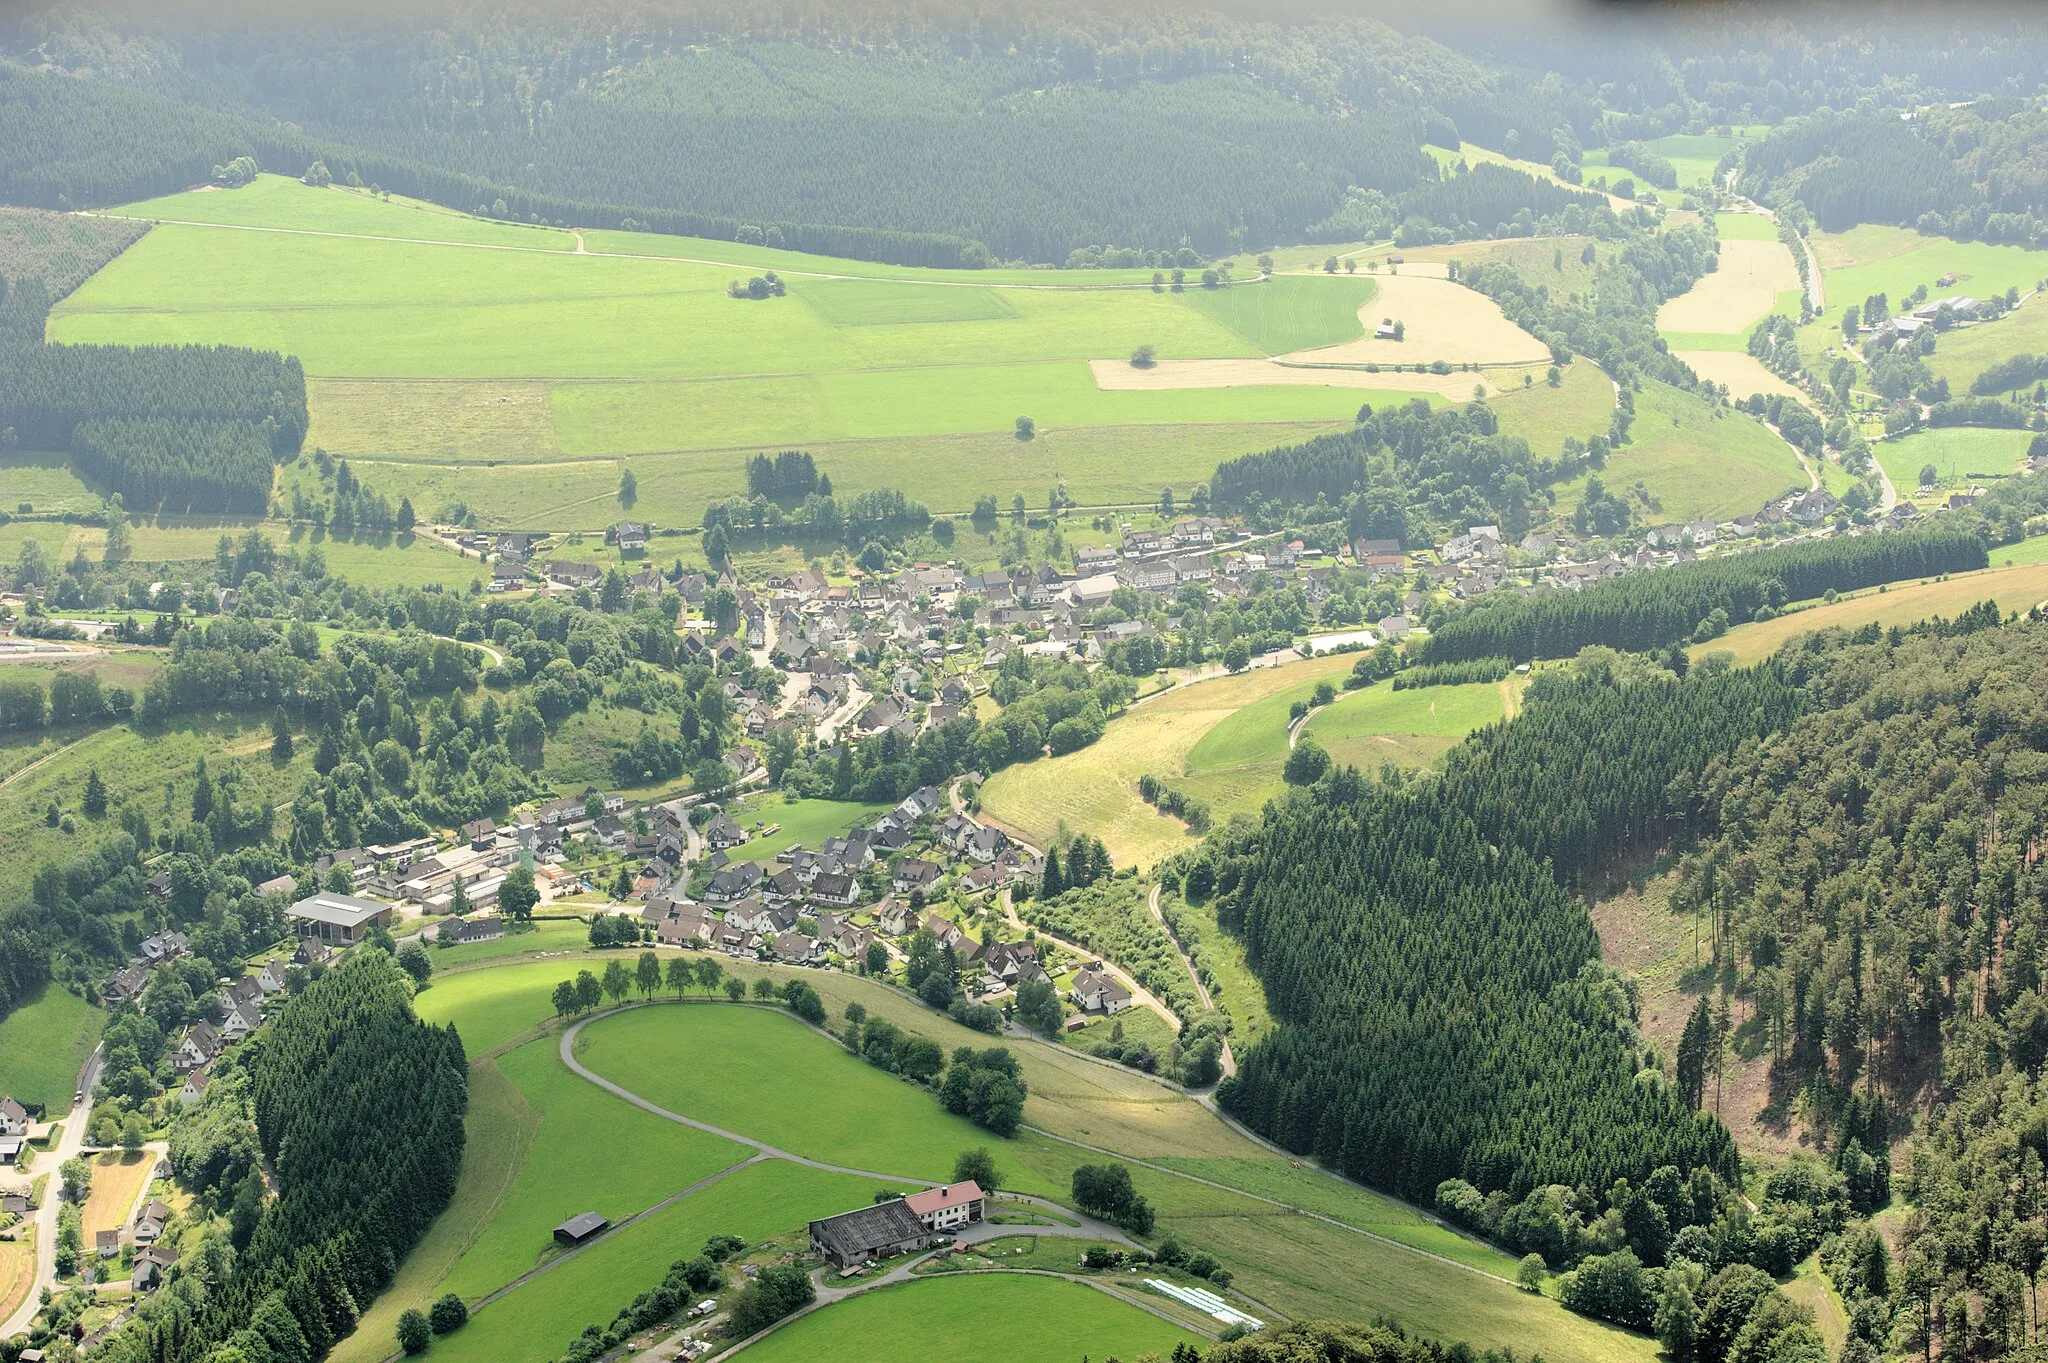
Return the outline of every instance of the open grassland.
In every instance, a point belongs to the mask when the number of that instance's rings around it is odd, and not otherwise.
[[[502,938],[435,949],[432,956],[436,971],[494,961],[517,955],[544,953],[555,954],[583,948],[588,941],[587,926],[579,919],[537,919],[527,931],[512,931]]]
[[[1336,762],[1358,766],[1363,771],[1376,771],[1383,761],[1407,767],[1431,764],[1471,732],[1505,717],[1509,696],[1526,683],[1525,677],[1501,681],[1394,691],[1386,681],[1340,696],[1335,703],[1311,715],[1304,725],[1303,734],[1312,734],[1328,749]]]
[[[2021,353],[2038,354],[2048,350],[2048,302],[2038,295],[2026,299],[2020,308],[2001,319],[1954,330],[1939,338],[1935,352],[1926,359],[1930,370],[1939,378],[1946,378],[1957,394],[1967,393],[1979,375],[1994,364]],[[2048,268],[2048,256],[2038,263]]]
[[[810,1159],[920,1179],[944,1180],[958,1151],[989,1142],[989,1134],[946,1112],[927,1096],[817,1037],[794,1018],[764,1010],[708,1005],[635,1009],[594,1022],[578,1036],[579,1056],[591,1069],[671,1111],[759,1139]],[[800,1083],[761,1083],[763,1074],[801,1076]],[[1021,1191],[1049,1192],[1026,1181]]]
[[[365,473],[374,488],[428,503],[489,501],[452,471],[502,462],[701,451],[731,451],[714,485],[680,498],[670,522],[694,521],[707,496],[738,490],[744,450],[762,446],[980,436],[1006,440],[1017,415],[1030,414],[1043,430],[1093,428],[1105,467],[1118,467],[1142,428],[1332,421],[1351,415],[1357,398],[1319,386],[1110,393],[1097,388],[1086,362],[1152,345],[1163,358],[1245,358],[1343,343],[1361,336],[1360,309],[1379,283],[1358,276],[1245,280],[1226,290],[1153,290],[1147,272],[917,272],[706,242],[589,232],[587,255],[563,232],[539,231],[267,176],[249,189],[178,195],[130,209],[164,224],[63,303],[49,326],[53,339],[134,343],[231,342],[298,354],[312,378],[313,445],[432,471],[403,484],[380,468]],[[748,302],[727,297],[728,281],[749,268],[780,268],[789,280],[789,296]],[[832,465],[838,487],[923,486],[884,459],[875,470]],[[1214,467],[1208,451],[1174,460],[1166,480],[1138,450],[1145,484],[1194,480]],[[601,495],[564,486],[550,500],[502,504],[541,511]],[[1086,451],[1075,449],[1069,484],[1090,478]],[[1494,330],[1525,350],[1534,343],[1496,316]],[[678,469],[636,469],[643,487]],[[1014,441],[980,453],[1019,457]],[[1045,486],[1041,466],[1015,485]],[[1453,340],[1471,329],[1445,317]],[[1417,314],[1418,341],[1434,323]],[[1229,453],[1271,443],[1250,438]]]
[[[1728,212],[1715,215],[1714,222],[1716,233],[1723,241],[1779,241],[1776,223],[1759,213]]]
[[[1379,276],[1377,292],[1359,311],[1363,339],[1292,352],[1284,358],[1299,363],[1363,364],[1430,363],[1440,360],[1453,364],[1520,365],[1548,363],[1548,348],[1510,321],[1491,298],[1451,281],[1410,272]],[[1385,319],[1403,323],[1404,339],[1374,339],[1372,332]]]
[[[1139,798],[1135,782],[1148,772],[1173,782],[1185,776],[1188,755],[1209,731],[1257,701],[1291,688],[1312,690],[1316,679],[1339,679],[1354,661],[1341,655],[1302,660],[1184,685],[1135,706],[1109,724],[1101,740],[1075,753],[1011,766],[992,777],[982,790],[983,809],[988,815],[1039,845],[1061,833],[1088,832],[1102,839],[1116,863],[1149,866],[1192,842],[1180,821],[1163,816]]]
[[[732,861],[754,860],[767,863],[792,843],[801,843],[816,851],[828,837],[843,836],[857,823],[866,823],[887,810],[887,805],[867,805],[860,802],[807,799],[791,802],[778,793],[758,796],[728,810],[752,840],[727,852]],[[770,825],[780,825],[774,834],[762,832]]]
[[[80,809],[88,772],[96,768],[107,788],[110,812],[133,798],[156,810],[167,782],[174,786],[176,799],[189,801],[194,764],[203,756],[216,783],[232,768],[238,805],[273,807],[288,800],[312,765],[309,744],[290,763],[276,764],[269,756],[268,717],[223,716],[217,719],[186,718],[146,735],[125,724],[95,731],[64,747],[58,755],[0,786],[0,844],[9,850],[0,860],[0,895],[24,893],[37,868],[47,861],[63,862],[120,831],[115,818],[87,819]],[[52,802],[73,817],[75,832],[49,826],[44,815]]]
[[[49,515],[82,514],[97,510],[103,501],[70,471],[68,455],[63,453],[11,450],[0,454],[0,511],[10,515],[21,513],[24,506],[34,513]]]
[[[1037,1363],[1091,1356],[1165,1355],[1180,1343],[1200,1344],[1201,1339],[1105,1292],[1075,1282],[1046,1277],[996,1273],[936,1277],[869,1292],[814,1313],[774,1333],[744,1353],[748,1363],[830,1359],[835,1363],[895,1363],[912,1357],[924,1363]],[[1072,1255],[1057,1258],[1059,1267],[1072,1268]],[[1143,1291],[1135,1281],[1122,1281],[1125,1291]]]
[[[34,677],[47,687],[54,674],[61,672],[94,676],[103,686],[122,686],[139,696],[150,680],[167,664],[167,654],[164,650],[109,645],[106,652],[81,652],[61,661],[44,661],[9,664],[14,669],[9,675]],[[108,611],[83,615],[76,618],[103,618],[123,615],[127,612]]]
[[[453,1198],[397,1272],[390,1287],[363,1313],[354,1332],[337,1344],[330,1356],[331,1363],[377,1363],[389,1354],[398,1316],[408,1309],[425,1310],[440,1291],[442,1280],[490,1226],[524,1167],[539,1121],[522,1094],[493,1061],[472,1062],[469,1071],[464,1156]]]
[[[425,1357],[436,1363],[545,1363],[559,1357],[586,1325],[604,1326],[632,1297],[657,1285],[673,1261],[695,1256],[710,1237],[730,1233],[752,1243],[802,1227],[808,1220],[867,1205],[876,1189],[870,1181],[774,1160],[750,1166],[594,1244],[477,1311],[465,1328],[437,1340]]]
[[[554,986],[566,978],[572,980],[580,967],[602,974],[604,960],[619,953],[573,953],[570,949],[588,940],[579,923],[564,931],[563,960],[520,962],[435,977],[432,988],[416,998],[416,1011],[425,1022],[455,1025],[470,1057],[485,1055],[554,1016],[550,997]],[[509,935],[504,941],[522,940]]]
[[[1798,272],[1789,250],[1773,236],[1767,241],[1724,236],[1719,247],[1719,269],[1701,278],[1689,291],[1662,304],[1656,320],[1660,331],[1668,335],[1703,333],[1746,336],[1755,323],[1773,310],[1781,293],[1799,288]]]
[[[1814,232],[1809,240],[1821,268],[1829,312],[1837,323],[1843,309],[1852,304],[1860,307],[1868,296],[1883,292],[1894,311],[1915,287],[1925,285],[1933,298],[1965,294],[1979,299],[2017,287],[2025,294],[2048,274],[2048,253],[2017,247],[1926,236],[1906,228],[1866,223],[1843,233]],[[1939,287],[1936,281],[1950,274],[1957,276],[1954,284]],[[1944,337],[1940,348],[1946,348],[1953,338]]]
[[[1952,617],[1980,602],[1991,599],[2005,612],[2024,611],[2048,599],[2048,564],[2036,552],[2001,548],[1990,551],[1994,568],[1907,584],[1899,584],[1792,611],[1773,620],[1742,625],[1708,644],[1692,646],[1694,657],[1715,651],[1731,651],[1738,663],[1750,663],[1767,656],[1792,637],[1818,629],[1832,627],[1855,628],[1873,622],[1883,627],[1908,625],[1937,616]],[[2014,567],[2003,566],[2008,557],[2017,560]]]
[[[1757,359],[1743,350],[1679,350],[1672,352],[1693,369],[1701,379],[1726,386],[1732,398],[1739,401],[1753,394],[1779,395],[1811,406],[1811,398],[1773,373]]]
[[[110,1152],[90,1157],[91,1184],[82,1212],[83,1233],[89,1242],[97,1231],[124,1228],[139,1193],[148,1181],[158,1156],[144,1151]]]
[[[617,1223],[750,1156],[745,1147],[655,1116],[587,1082],[562,1065],[552,1035],[520,1046],[494,1062],[516,1086],[539,1123],[519,1172],[488,1225],[446,1277],[440,1287],[473,1301],[509,1282],[555,1252],[552,1228],[578,1212],[596,1211]]]
[[[1757,421],[1655,381],[1647,381],[1637,397],[1637,415],[1631,429],[1631,443],[1610,453],[1605,468],[1594,473],[1613,492],[1642,482],[1663,511],[1649,514],[1652,522],[1677,522],[1701,518],[1721,520],[1755,512],[1767,501],[1791,489],[1806,487],[1807,479],[1790,447]],[[1582,499],[1586,477],[1557,488],[1557,510],[1568,515]]]
[[[1541,373],[1535,374],[1533,385],[1518,388],[1511,385],[1490,401],[1503,433],[1524,438],[1535,454],[1546,457],[1560,450],[1566,437],[1575,437],[1583,442],[1593,435],[1607,433],[1616,400],[1612,381],[1591,359],[1579,358],[1564,369],[1559,387],[1552,389]]]
[[[36,995],[0,1020],[0,1094],[11,1095],[21,1102],[42,1104],[54,1114],[68,1108],[80,1070],[96,1045],[106,1014],[56,984],[45,984]]]
[[[2009,475],[2024,459],[2033,433],[2022,430],[1948,427],[1923,430],[1896,440],[1882,440],[1872,443],[1873,453],[1904,499],[1925,503],[1941,499],[1969,485],[1976,477]],[[1935,481],[1923,491],[1920,482],[1922,470],[1931,464],[1936,471]]]

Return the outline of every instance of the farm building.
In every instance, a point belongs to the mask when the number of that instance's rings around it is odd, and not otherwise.
[[[926,1246],[931,1234],[904,1199],[894,1199],[809,1223],[812,1250],[840,1268],[847,1268],[870,1259],[883,1258]]]
[[[552,1233],[556,1243],[565,1247],[580,1244],[607,1228],[610,1224],[608,1219],[595,1212],[584,1212],[570,1218],[556,1227]]]
[[[913,1194],[904,1199],[904,1203],[925,1227],[934,1232],[942,1232],[983,1220],[986,1195],[976,1182],[969,1180]]]
[[[324,941],[352,944],[365,938],[373,928],[389,928],[392,917],[392,905],[360,897],[323,891],[294,903],[285,914],[296,925],[300,939],[317,938]]]

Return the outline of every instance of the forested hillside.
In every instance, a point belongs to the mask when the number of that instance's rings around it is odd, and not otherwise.
[[[426,1026],[413,1017],[409,979],[385,952],[353,952],[286,1005],[261,1042],[235,1054],[208,1090],[222,1126],[252,1127],[275,1180],[275,1197],[264,1202],[262,1178],[252,1183],[261,1215],[230,1244],[215,1229],[196,1251],[204,1265],[177,1290],[156,1293],[100,1348],[99,1357],[124,1363],[192,1363],[229,1354],[257,1363],[297,1363],[321,1357],[349,1331],[453,1193],[463,1152],[467,1081],[463,1046],[453,1031]],[[238,1187],[254,1166],[245,1154],[232,1186]]]

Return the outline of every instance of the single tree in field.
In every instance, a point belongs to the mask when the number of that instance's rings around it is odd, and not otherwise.
[[[1153,367],[1157,362],[1156,348],[1148,343],[1137,347],[1132,353],[1130,362],[1133,367],[1144,369]]]
[[[770,1000],[776,996],[776,990],[772,981],[765,976],[755,980],[752,989],[753,997],[759,1000]]]
[[[1031,441],[1035,436],[1035,421],[1030,416],[1019,416],[1015,423],[1015,432],[1017,440],[1026,442]]]
[[[866,951],[863,965],[865,974],[872,976],[884,974],[888,971],[889,960],[888,949],[878,941],[870,943]]]
[[[96,819],[105,816],[108,800],[106,787],[96,768],[89,768],[83,799],[83,810],[88,816]]]
[[[399,1318],[396,1329],[397,1339],[406,1355],[417,1355],[425,1351],[431,1343],[431,1326],[427,1316],[417,1309],[407,1309]]]
[[[580,1011],[587,1011],[602,1004],[603,986],[595,974],[588,970],[580,970],[576,980],[577,1003]]]
[[[954,1182],[974,1182],[987,1194],[992,1196],[1000,1187],[1000,1173],[992,1155],[986,1147],[977,1147],[962,1152],[956,1160],[953,1175]]]
[[[1305,786],[1314,784],[1328,771],[1331,764],[1329,754],[1312,733],[1303,733],[1298,739],[1283,767],[1283,778],[1288,784]]]
[[[120,1140],[123,1150],[132,1153],[140,1150],[145,1142],[147,1133],[142,1118],[139,1113],[130,1112],[125,1118],[122,1125]]]
[[[608,963],[603,977],[602,986],[605,992],[615,1004],[621,1003],[633,987],[633,976],[622,960],[615,958]]]
[[[736,1003],[744,999],[746,992],[746,987],[743,981],[736,976],[727,979],[724,986],[724,990],[729,1000]]]
[[[637,499],[637,480],[629,466],[622,471],[618,492],[618,500],[623,507],[630,508]]]
[[[579,999],[575,981],[563,980],[554,988],[551,1002],[557,1017],[566,1017],[579,1010]]]
[[[416,523],[416,516],[409,498],[402,497],[396,516],[396,528],[402,534],[408,534],[412,532]]]
[[[1918,477],[1919,485],[1924,488],[1932,487],[1938,480],[1939,474],[1935,465],[1929,463],[1922,466]]]
[[[271,754],[274,760],[285,763],[291,759],[295,750],[289,718],[283,707],[279,706],[274,712],[271,723],[272,740],[271,747]]]
[[[643,998],[650,999],[662,986],[662,970],[660,961],[653,951],[647,950],[639,954],[635,970],[635,982]]]
[[[1518,1265],[1515,1282],[1525,1290],[1531,1292],[1540,1292],[1542,1283],[1547,1275],[1547,1267],[1541,1255],[1533,1252],[1524,1256]]]

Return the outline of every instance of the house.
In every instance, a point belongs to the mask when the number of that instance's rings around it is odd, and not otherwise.
[[[976,827],[965,840],[963,849],[970,858],[985,864],[994,861],[1009,844],[1009,839],[1001,830],[990,826]]]
[[[945,1232],[983,1220],[985,1194],[976,1182],[969,1180],[909,1195],[903,1202],[925,1228],[935,1233]]]
[[[834,922],[828,931],[824,923],[825,916],[821,915],[819,940],[833,951],[850,961],[860,961],[875,939],[873,933],[867,929],[842,920]]]
[[[1097,1012],[1112,1016],[1129,1007],[1133,1000],[1133,995],[1097,962],[1091,962],[1077,974],[1068,994],[1084,1012]]]
[[[815,901],[842,907],[850,907],[859,899],[859,885],[852,876],[842,873],[825,873],[819,875],[811,885],[811,896]]]
[[[971,896],[987,892],[1002,882],[1004,878],[1003,871],[993,864],[985,864],[973,868],[960,878],[958,889],[963,894]]]
[[[609,1227],[609,1219],[595,1212],[586,1211],[573,1216],[553,1229],[553,1237],[558,1246],[569,1247],[582,1244]]]
[[[799,897],[804,887],[794,871],[786,867],[768,877],[763,892],[765,898],[774,903],[787,903]]]
[[[787,904],[770,905],[756,898],[745,898],[731,905],[725,910],[724,921],[727,927],[764,935],[770,935],[794,929],[800,915],[795,907]]]
[[[720,813],[708,822],[701,832],[706,845],[713,849],[722,849],[740,845],[747,841],[746,835],[735,821],[725,814]]]
[[[24,1136],[28,1133],[29,1116],[24,1106],[17,1100],[10,1096],[0,1097],[0,1136]]]
[[[125,1002],[139,997],[147,984],[148,976],[139,966],[130,966],[122,969],[109,978],[102,990],[103,998],[114,1003]]]
[[[892,1198],[886,1201],[808,1223],[812,1252],[841,1268],[926,1247],[932,1234],[904,1199]]]
[[[501,536],[496,543],[497,554],[501,562],[507,561],[516,563],[524,562],[532,552],[532,537],[522,533],[514,533]]]
[[[497,830],[493,821],[487,818],[480,818],[464,825],[460,833],[474,851],[490,851],[496,846]]]
[[[601,568],[595,563],[560,560],[553,560],[546,565],[547,579],[554,584],[572,588],[594,587],[601,581],[603,574]]]
[[[743,781],[762,769],[763,765],[761,758],[753,749],[743,746],[735,746],[725,754],[724,763],[733,773],[736,779]]]
[[[273,896],[287,897],[295,894],[298,887],[297,878],[289,874],[284,874],[265,881],[255,887],[255,893],[266,898]]]
[[[1001,985],[1010,986],[1047,978],[1034,947],[1026,942],[996,943],[987,947],[980,962],[986,976]]]
[[[941,869],[937,864],[920,859],[906,857],[898,860],[892,871],[891,888],[897,894],[907,894],[915,890],[929,890],[941,877]]]
[[[614,539],[617,547],[623,553],[641,552],[645,550],[648,538],[648,527],[642,523],[621,522],[614,529]]]
[[[524,568],[518,563],[501,559],[493,568],[492,577],[488,590],[499,593],[522,589],[525,584]]]
[[[616,849],[624,846],[631,837],[631,829],[616,815],[606,814],[594,822],[592,832],[603,846]]]
[[[286,910],[286,918],[295,923],[300,939],[317,938],[325,942],[351,945],[364,939],[373,929],[389,929],[393,911],[390,904],[355,896],[323,891],[294,903]]]
[[[98,1256],[102,1259],[111,1259],[117,1257],[120,1251],[120,1231],[116,1229],[100,1229],[95,1232],[95,1246]]]
[[[828,837],[824,845],[826,855],[837,858],[844,868],[857,868],[866,865],[873,860],[872,839],[868,830],[863,829],[854,831],[845,837]]]
[[[819,939],[791,929],[777,934],[774,940],[773,953],[778,959],[795,964],[808,964],[824,958],[825,946]]]
[[[738,900],[751,893],[762,877],[761,866],[749,861],[728,866],[715,873],[705,892],[706,901],[722,903]]]
[[[237,1004],[227,1008],[218,1032],[223,1041],[229,1043],[240,1041],[255,1031],[261,1024],[261,1014],[251,1006]]]
[[[176,1251],[157,1245],[152,1245],[136,1255],[131,1269],[131,1290],[137,1293],[153,1290],[162,1282],[164,1274],[178,1259]]]
[[[696,942],[711,942],[718,926],[698,905],[672,905],[668,912],[654,922],[657,942],[669,946],[679,946]]]
[[[932,933],[941,948],[957,948],[965,939],[965,934],[959,926],[934,911],[928,914],[922,925],[923,929]]]
[[[544,803],[539,810],[539,823],[546,828],[559,828],[581,821],[586,817],[584,803],[581,799],[561,798]]]
[[[187,949],[188,943],[184,933],[171,932],[144,939],[138,947],[139,954],[143,960],[151,964],[158,964],[181,957]]]
[[[947,818],[939,828],[939,841],[949,850],[957,853],[964,850],[968,840],[978,826],[963,814],[955,813]]]
[[[172,1215],[169,1205],[160,1199],[152,1199],[143,1208],[136,1219],[133,1237],[138,1244],[150,1244],[160,1239]]]
[[[504,919],[496,916],[484,916],[471,919],[456,919],[440,925],[440,940],[464,943],[501,939],[505,934]]]
[[[173,1068],[181,1072],[192,1070],[208,1064],[219,1055],[223,1045],[220,1035],[211,1024],[202,1020],[189,1026],[172,1052]]]
[[[913,930],[916,922],[916,911],[908,903],[891,898],[882,905],[878,914],[878,923],[884,933],[893,936],[900,936]]]
[[[189,1108],[197,1105],[203,1097],[205,1089],[210,1079],[210,1072],[203,1068],[193,1070],[187,1077],[178,1094],[181,1107]]]

